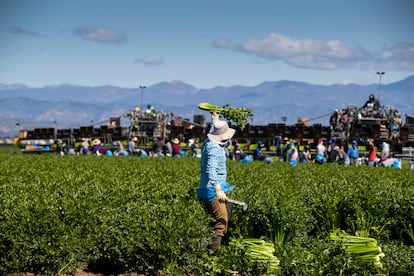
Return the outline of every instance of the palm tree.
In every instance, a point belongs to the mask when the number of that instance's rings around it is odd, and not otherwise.
[[[287,120],[287,116],[282,116],[281,119],[283,120],[284,124],[285,124]]]

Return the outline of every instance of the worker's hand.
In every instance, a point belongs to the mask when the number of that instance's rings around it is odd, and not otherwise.
[[[211,113],[212,117],[212,121],[216,121],[219,120],[219,116],[217,112],[215,111]]]
[[[228,199],[225,193],[218,184],[217,186],[216,184],[215,188],[216,194],[217,199],[221,202],[225,202]]]

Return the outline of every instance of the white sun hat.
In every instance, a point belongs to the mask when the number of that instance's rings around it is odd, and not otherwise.
[[[223,121],[217,121],[215,122],[214,123],[214,131],[211,133],[207,134],[208,138],[212,141],[222,145],[226,144],[229,139],[232,138],[235,133],[235,129],[233,129],[229,127],[227,122]]]

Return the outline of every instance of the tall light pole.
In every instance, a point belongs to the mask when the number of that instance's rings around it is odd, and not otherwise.
[[[15,124],[18,132],[18,136],[20,136],[21,126],[22,125],[18,122]]]
[[[56,142],[57,138],[57,134],[58,124],[56,120],[52,123],[54,123],[54,139]]]
[[[143,100],[143,96],[144,90],[146,87],[147,86],[139,86],[139,87],[141,90],[141,107],[143,111],[144,109]]]
[[[384,72],[376,72],[377,75],[379,75],[379,89],[378,87],[379,91],[378,100],[380,100],[381,86],[381,82],[382,76],[386,73]]]

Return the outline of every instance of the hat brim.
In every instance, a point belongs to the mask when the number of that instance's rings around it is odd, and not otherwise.
[[[227,141],[233,137],[235,133],[235,129],[229,128],[225,133],[218,135],[211,134],[207,134],[207,136],[211,142],[212,141],[215,142],[219,144],[224,145],[228,142]]]

